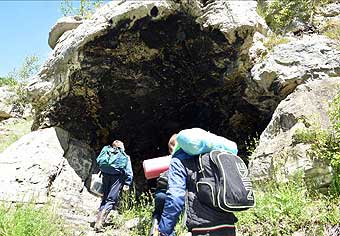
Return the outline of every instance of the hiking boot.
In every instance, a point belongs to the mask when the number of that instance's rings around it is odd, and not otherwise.
[[[105,222],[105,220],[109,212],[110,211],[103,210],[101,211],[99,211],[97,215],[96,221],[94,227],[95,231],[98,232],[102,232],[103,230],[103,226]]]

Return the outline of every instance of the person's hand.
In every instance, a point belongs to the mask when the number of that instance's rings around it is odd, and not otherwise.
[[[129,189],[129,185],[124,185],[123,187],[123,191],[128,191]]]

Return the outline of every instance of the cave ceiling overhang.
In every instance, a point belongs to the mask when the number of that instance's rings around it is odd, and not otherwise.
[[[60,126],[70,131],[75,137],[86,141],[96,149],[114,138],[128,140],[128,146],[133,147],[133,153],[143,156],[161,155],[166,149],[167,139],[171,133],[182,128],[198,126],[236,140],[243,140],[264,129],[269,117],[268,113],[263,113],[242,98],[245,87],[244,80],[249,74],[250,64],[247,57],[247,48],[254,32],[263,28],[256,19],[240,20],[239,24],[231,24],[227,19],[223,19],[225,11],[216,11],[216,14],[208,14],[209,10],[218,9],[217,4],[200,8],[200,4],[188,6],[170,1],[147,2],[143,1],[131,2],[120,3],[111,3],[105,6],[90,19],[65,36],[60,38],[51,58],[45,64],[37,76],[37,80],[30,85],[31,92],[35,93],[32,100],[38,112],[35,121],[35,128],[42,128],[48,126]]]

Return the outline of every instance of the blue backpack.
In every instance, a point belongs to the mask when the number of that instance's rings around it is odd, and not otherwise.
[[[128,158],[125,152],[119,148],[108,145],[103,148],[101,152],[96,159],[98,166],[99,164],[100,169],[104,168],[111,167],[118,170],[123,170],[127,167]]]
[[[176,138],[179,147],[183,149],[187,154],[192,155],[197,155],[211,152],[213,150],[224,150],[229,152],[235,155],[238,153],[237,144],[234,142],[225,138],[206,131],[200,128],[193,128],[189,129],[185,129],[179,132]]]

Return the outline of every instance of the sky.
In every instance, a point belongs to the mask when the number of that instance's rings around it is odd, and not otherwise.
[[[57,19],[63,16],[61,9],[61,1],[57,0],[38,0],[34,1],[24,0],[18,1],[4,0],[0,0],[0,77],[4,77],[15,68],[18,70],[24,61],[25,57],[35,55],[39,57],[41,64],[46,60],[51,50],[48,45],[48,35],[51,28],[56,23]]]

